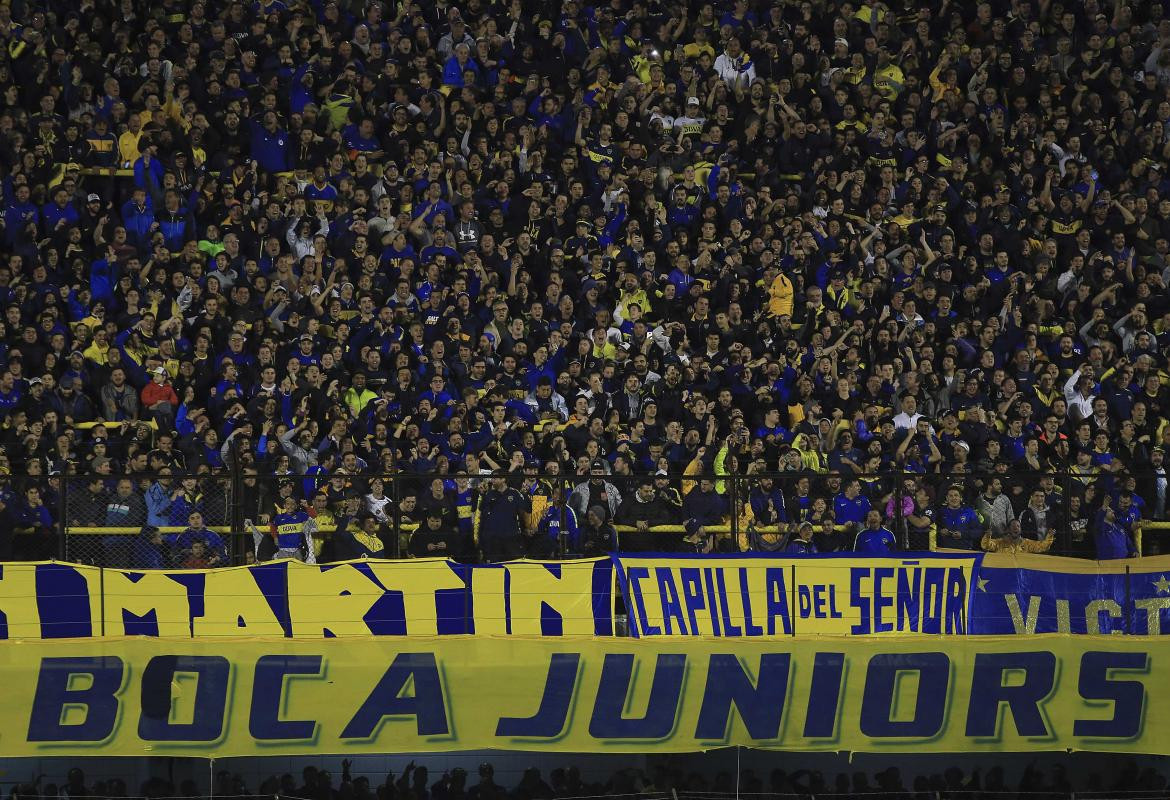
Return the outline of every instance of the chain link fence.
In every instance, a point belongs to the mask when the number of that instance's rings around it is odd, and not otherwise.
[[[164,471],[154,475],[114,476],[93,475],[65,477],[61,510],[65,520],[63,556],[68,561],[107,567],[133,568],[208,567],[243,563],[233,536],[233,480],[231,475],[192,474]]]
[[[60,511],[59,506],[64,491],[61,479],[56,476],[27,475],[23,476],[2,475],[0,479],[0,513],[3,517],[5,530],[0,530],[0,540],[5,557],[19,561],[39,561],[56,557],[59,550]]]
[[[619,475],[597,462],[578,475],[544,474],[523,468],[506,474],[456,475],[430,473],[261,475],[249,466],[217,473],[1,477],[0,494],[13,520],[12,559],[57,558],[101,566],[135,568],[234,565],[272,558],[278,525],[308,521],[314,560],[323,562],[365,557],[397,558],[443,556],[462,560],[591,556],[609,552],[830,552],[852,550],[866,527],[886,530],[896,550],[968,549],[1017,550],[1093,558],[1094,536],[1102,506],[1136,508],[1133,538],[1143,554],[1159,554],[1165,529],[1164,504],[1150,494],[1165,476],[1031,473],[1001,469],[941,474],[886,473],[863,475],[801,471],[747,474]]]

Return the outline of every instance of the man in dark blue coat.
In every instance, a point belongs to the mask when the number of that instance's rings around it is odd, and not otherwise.
[[[682,514],[687,535],[685,541],[697,546],[703,543],[710,545],[714,543],[712,532],[707,530],[708,527],[722,525],[728,513],[727,499],[716,491],[715,482],[709,479],[702,479],[697,487],[688,492],[683,501]]]
[[[502,472],[500,474],[481,485],[478,503],[478,522],[476,528],[476,540],[485,561],[502,561],[520,557],[522,552],[522,538],[521,516],[531,512],[531,498],[509,485]]]

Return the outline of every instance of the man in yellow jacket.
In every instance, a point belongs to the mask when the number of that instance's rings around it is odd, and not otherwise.
[[[1047,538],[1039,541],[1023,537],[1019,520],[1012,520],[1008,525],[1004,536],[997,538],[993,537],[990,530],[985,533],[981,542],[983,549],[988,552],[1015,553],[1023,552],[1037,554],[1047,552],[1051,547],[1054,541],[1054,534],[1050,533]]]
[[[122,167],[132,168],[135,162],[140,157],[139,146],[143,134],[142,127],[142,120],[139,114],[132,113],[127,116],[127,129],[120,136],[118,140],[119,156]]]
[[[354,418],[358,418],[369,402],[378,398],[377,394],[367,388],[365,372],[358,371],[353,374],[353,385],[342,394],[342,399]]]
[[[775,316],[791,315],[793,311],[795,292],[793,282],[781,269],[772,281],[768,289],[769,297],[769,303],[768,310],[770,315]]]

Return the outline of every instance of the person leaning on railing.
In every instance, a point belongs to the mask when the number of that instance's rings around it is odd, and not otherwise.
[[[623,534],[621,549],[635,551],[665,551],[677,549],[679,542],[679,536],[652,532],[653,528],[677,523],[679,519],[675,509],[657,492],[653,476],[646,475],[635,479],[635,490],[624,497],[614,520],[616,525],[633,527],[635,532]]]
[[[424,515],[424,523],[411,534],[407,551],[410,557],[419,558],[445,557],[457,560],[466,560],[471,554],[468,541],[459,531],[449,516],[443,514],[439,508],[433,506]]]
[[[177,566],[185,568],[201,568],[225,566],[229,564],[227,546],[223,538],[206,528],[203,516],[199,511],[189,513],[188,527],[178,534],[164,537],[164,539],[173,550],[173,560]]]
[[[683,541],[691,545],[699,552],[709,552],[717,546],[718,535],[713,529],[723,524],[727,517],[729,510],[727,498],[716,490],[716,482],[709,478],[700,478],[696,487],[686,494],[683,500],[682,514],[686,536]]]
[[[332,560],[341,561],[365,558],[382,558],[386,556],[386,547],[383,535],[383,526],[380,520],[370,511],[362,509],[355,515],[345,515],[337,520],[337,526],[330,540]]]
[[[782,549],[785,553],[804,554],[814,554],[818,552],[817,546],[813,540],[814,530],[812,523],[806,521],[798,524],[795,531],[783,541],[783,548],[770,547],[764,548],[759,547],[759,540],[753,540],[758,543],[754,550],[769,550]],[[778,540],[763,540],[768,545]]]
[[[269,531],[263,532],[255,527],[250,519],[245,520],[245,526],[253,535],[256,560],[263,561],[278,558],[291,558],[309,563],[316,563],[316,555],[312,535],[316,527],[307,512],[301,508],[296,498],[290,495],[284,499],[282,508],[273,518]]]
[[[593,505],[588,509],[580,529],[580,536],[582,543],[582,555],[589,557],[601,556],[619,550],[619,535],[614,525],[608,521],[608,515],[604,507],[600,505]]]
[[[961,490],[953,486],[947,489],[945,503],[938,511],[935,520],[938,529],[937,541],[939,548],[976,549],[976,544],[981,539],[983,527],[974,510],[963,503]]]

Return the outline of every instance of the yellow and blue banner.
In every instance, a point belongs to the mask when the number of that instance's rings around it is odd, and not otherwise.
[[[874,557],[840,554],[778,556],[749,554],[720,557],[677,555],[614,555],[617,577],[633,636],[768,638],[799,635],[901,636],[914,635],[1022,635],[1038,633],[1159,635],[1170,632],[1170,556],[1106,562],[1038,555],[989,554],[954,551]]]
[[[632,636],[710,636],[756,638],[800,635],[967,634],[969,595],[978,561],[972,557],[860,558],[849,556],[788,557],[745,556],[713,559],[705,556],[654,557],[616,556],[621,594],[626,600]]]
[[[895,639],[830,638],[658,640],[460,636],[401,638],[222,640],[202,639],[44,640],[0,647],[0,703],[6,720],[0,738],[6,756],[109,755],[226,756],[454,751],[489,748],[557,752],[691,752],[735,744],[766,749],[899,753],[1083,750],[1170,755],[1170,737],[1158,734],[1157,721],[1170,718],[1170,644],[1151,638],[1041,635],[1033,637],[911,637]]]
[[[333,638],[480,635],[497,636],[612,636],[616,630],[615,601],[635,637],[779,638],[797,636],[1024,635],[1038,633],[1159,635],[1170,632],[1170,556],[1118,562],[1099,562],[1043,556],[943,552],[890,557],[745,555],[741,556],[629,555],[574,561],[523,561],[471,566],[444,559],[400,561],[368,560],[321,565],[284,561],[227,569],[132,571],[62,563],[0,564],[0,639],[46,639],[136,636],[211,638]]]
[[[1028,634],[1039,633],[1160,635],[1170,632],[1170,557],[1162,556],[1120,561],[1099,562],[1025,554],[1016,555],[988,554],[983,556],[972,595],[972,634]]]
[[[0,564],[0,639],[40,639],[137,636],[212,638],[248,638],[252,637],[325,638],[435,636],[472,634],[510,636],[604,636],[613,634],[613,579],[610,559],[546,562],[524,561],[472,566],[445,559],[424,559],[405,561],[367,560],[310,566],[297,561],[279,561],[244,567],[206,570],[121,570],[62,563]]]

